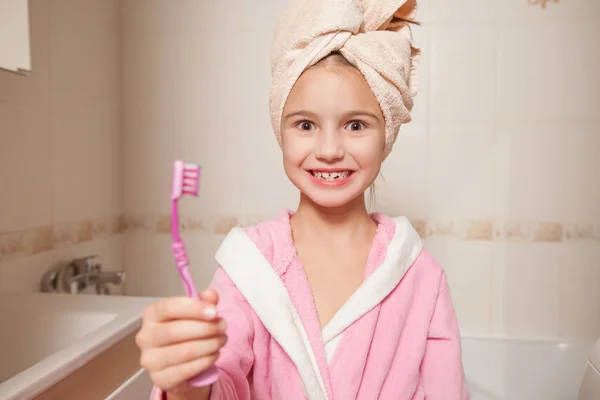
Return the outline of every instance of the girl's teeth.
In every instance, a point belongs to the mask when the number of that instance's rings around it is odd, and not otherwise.
[[[330,173],[322,172],[313,172],[313,175],[318,178],[324,179],[328,179],[333,180],[331,179],[345,178],[349,176],[350,172],[348,171],[343,171],[341,172],[334,172]]]

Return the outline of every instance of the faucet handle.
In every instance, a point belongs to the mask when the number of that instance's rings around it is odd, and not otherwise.
[[[94,264],[92,261],[100,257],[97,255],[89,255],[71,261],[76,265],[79,270],[78,274],[79,273],[87,273],[91,272],[95,270],[100,270],[100,264]]]

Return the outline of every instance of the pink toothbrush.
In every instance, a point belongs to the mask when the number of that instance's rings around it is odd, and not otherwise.
[[[187,297],[197,298],[199,297],[189,269],[189,261],[186,250],[180,236],[179,227],[178,202],[183,195],[191,195],[197,197],[199,193],[200,167],[194,164],[185,163],[179,160],[174,163],[171,197],[172,203],[171,228],[172,232],[172,249],[178,271],[183,282]],[[211,385],[217,381],[219,377],[218,369],[214,366],[191,379],[189,382],[192,386],[199,387]]]

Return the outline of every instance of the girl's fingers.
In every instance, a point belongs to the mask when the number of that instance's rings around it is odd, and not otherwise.
[[[226,328],[226,322],[222,319],[218,319],[212,322],[208,322],[193,320],[179,320],[156,324],[154,324],[147,328],[140,331],[136,338],[137,343],[140,348],[150,348],[167,346],[192,340],[212,338],[217,337],[225,332]]]
[[[172,367],[188,363],[202,358],[214,353],[218,352],[227,340],[225,334],[214,338],[192,341],[175,344],[170,346],[146,349],[142,354],[140,362],[143,368],[150,371],[160,371]]]
[[[200,299],[207,303],[214,304],[212,305],[217,305],[219,298],[218,294],[215,290],[211,289],[207,289],[200,294]]]
[[[161,300],[147,307],[144,313],[144,322],[149,323],[158,323],[180,319],[193,319],[198,320],[211,321],[216,318],[216,309],[215,305],[201,300],[185,297],[173,297]]]
[[[186,363],[173,366],[151,374],[152,379],[155,384],[164,391],[168,392],[175,391],[177,388],[182,386],[187,387],[187,381],[206,370],[215,363],[219,356],[219,352],[216,352],[205,356]]]

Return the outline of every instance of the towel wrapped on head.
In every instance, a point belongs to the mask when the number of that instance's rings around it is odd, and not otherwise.
[[[270,97],[271,120],[278,142],[282,145],[281,128],[282,113],[289,94],[302,72],[333,52],[338,52],[362,73],[380,105],[386,124],[385,157],[391,150],[401,125],[410,122],[413,99],[418,89],[416,68],[420,57],[420,51],[414,43],[409,23],[416,15],[416,0],[294,0],[277,22],[272,48],[271,63],[272,81]]]

